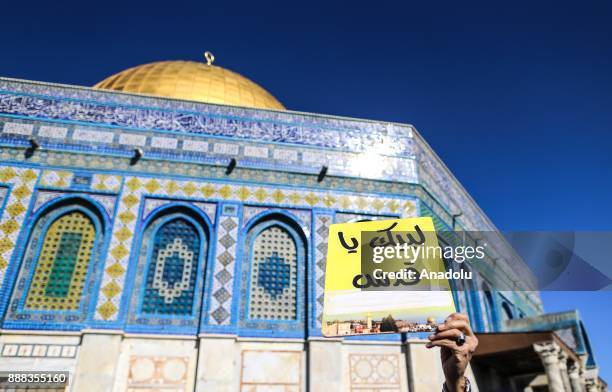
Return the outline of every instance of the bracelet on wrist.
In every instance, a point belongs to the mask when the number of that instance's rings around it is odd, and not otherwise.
[[[466,377],[464,378],[465,382],[464,392],[470,392],[472,391],[470,382],[468,378]],[[442,392],[449,392],[446,382],[444,382]]]

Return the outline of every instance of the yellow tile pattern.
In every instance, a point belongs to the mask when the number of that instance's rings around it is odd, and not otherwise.
[[[117,175],[103,174],[96,174],[93,175],[91,187],[95,190],[101,191],[118,192],[121,186],[122,176]]]
[[[38,170],[6,166],[0,166],[0,183],[12,186],[6,205],[0,219],[0,285],[3,280],[6,269],[14,251],[17,241],[33,191],[35,184],[39,174]]]
[[[45,170],[41,176],[40,185],[45,186],[59,188],[66,188],[70,187],[72,180],[73,176],[72,172],[65,171],[51,170]]]
[[[79,211],[74,211],[60,217],[51,224],[45,234],[32,281],[26,299],[25,307],[29,309],[42,310],[77,310],[81,301],[83,289],[86,282],[87,272],[95,240],[95,228],[93,222],[83,213]]]

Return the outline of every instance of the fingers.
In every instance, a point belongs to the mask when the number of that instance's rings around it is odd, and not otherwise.
[[[469,317],[464,313],[459,313],[455,312],[457,313],[451,313],[453,314],[449,315],[445,321],[456,320],[462,320],[470,322],[469,321]]]
[[[468,315],[461,313],[454,313],[447,317],[443,324],[440,324],[434,334],[432,334],[427,338],[431,341],[427,345],[428,348],[439,346],[440,347],[446,347],[453,350],[460,350],[476,348],[478,342],[470,326]],[[462,334],[465,335],[467,344],[460,346],[456,345],[457,338],[459,338]]]
[[[457,350],[457,348],[456,344],[454,340],[446,339],[441,339],[439,340],[431,341],[426,344],[427,349],[428,348],[437,347],[444,347],[448,348],[452,350]]]
[[[453,329],[457,329],[461,331],[467,335],[473,335],[473,332],[470,326],[469,321],[461,319],[456,319],[448,321],[448,318],[444,324],[438,325],[438,330],[439,332]]]
[[[456,352],[471,353],[475,352],[478,345],[478,339],[474,336],[466,336],[466,340],[464,344],[460,346],[457,344],[456,339],[461,333],[460,331],[456,330],[451,330],[453,331],[448,331],[443,334],[429,335],[429,341],[426,345],[427,348],[437,347],[445,347],[450,349]]]
[[[450,339],[456,341],[457,338],[463,334],[462,330],[456,329],[449,329],[451,330],[446,330],[433,334],[428,337],[431,341],[443,339]]]

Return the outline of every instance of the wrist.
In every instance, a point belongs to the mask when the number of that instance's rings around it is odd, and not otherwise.
[[[443,387],[443,392],[471,392],[471,386],[469,380],[465,377],[461,377],[455,381],[446,380]]]

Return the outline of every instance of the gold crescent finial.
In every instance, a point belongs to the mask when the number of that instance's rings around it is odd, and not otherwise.
[[[204,54],[205,59],[207,63],[207,65],[212,65],[215,60],[215,57],[211,52],[207,51]]]

